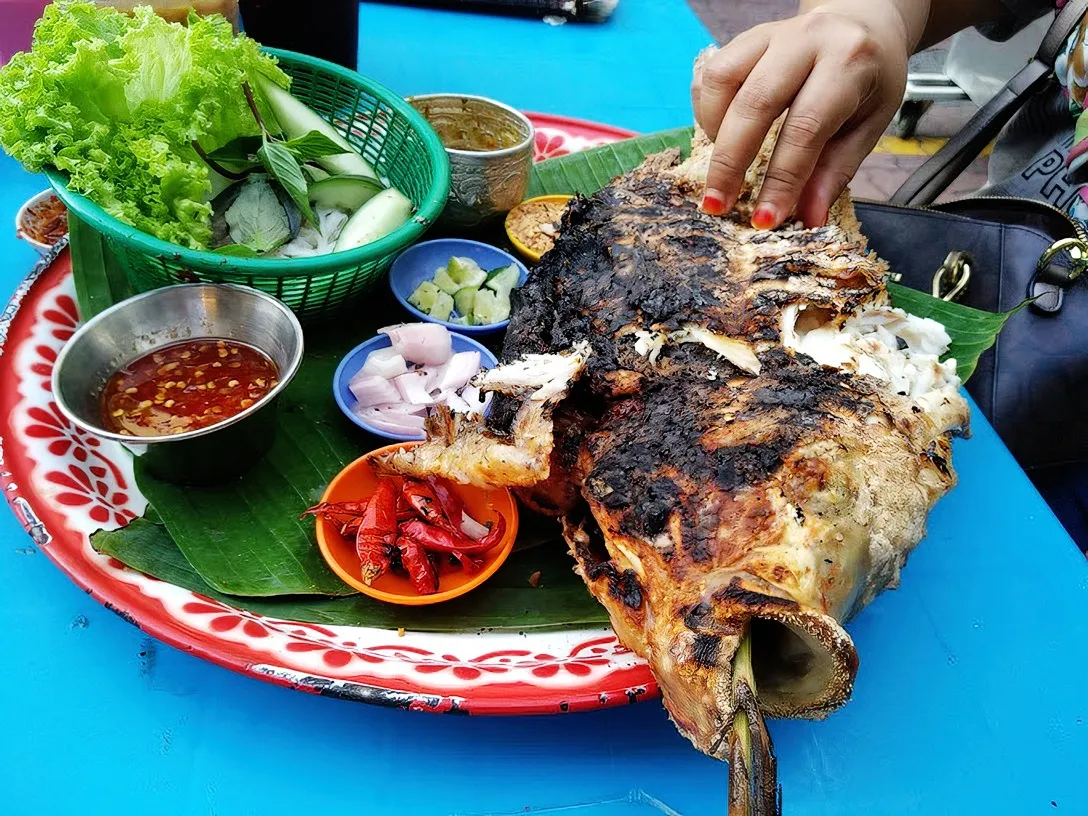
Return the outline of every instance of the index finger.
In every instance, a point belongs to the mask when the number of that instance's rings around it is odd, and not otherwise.
[[[729,107],[718,131],[709,167],[703,207],[710,214],[721,214],[732,208],[738,198],[745,175],[774,122],[792,102],[810,73],[816,56],[812,52],[805,58],[798,59],[796,52],[780,46],[767,50],[744,82]],[[707,106],[703,89],[703,107]]]
[[[701,68],[696,70],[692,87],[692,96],[696,119],[711,140],[715,139],[722,121],[737,92],[767,49],[769,38],[757,28],[739,36],[709,58]]]

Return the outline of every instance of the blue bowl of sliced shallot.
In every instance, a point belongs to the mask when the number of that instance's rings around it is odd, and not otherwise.
[[[497,366],[497,360],[491,351],[479,343],[435,323],[410,323],[386,327],[376,336],[356,347],[343,358],[334,375],[333,392],[338,406],[353,423],[375,435],[398,441],[423,440],[426,416],[437,405],[445,405],[458,414],[480,414],[486,411],[491,397],[482,395],[470,382],[479,371]]]

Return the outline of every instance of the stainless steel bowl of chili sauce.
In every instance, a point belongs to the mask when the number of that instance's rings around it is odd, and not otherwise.
[[[302,363],[303,332],[293,313],[277,299],[247,287],[215,284],[190,284],[163,288],[130,298],[97,315],[76,332],[62,350],[53,371],[53,389],[59,408],[74,424],[98,436],[120,442],[141,458],[142,465],[155,477],[184,484],[208,484],[223,481],[245,472],[271,448],[275,433],[275,402]]]

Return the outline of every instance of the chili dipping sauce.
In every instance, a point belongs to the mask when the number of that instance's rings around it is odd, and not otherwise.
[[[279,373],[275,362],[257,348],[234,341],[214,338],[202,338],[172,344],[155,350],[127,364],[110,377],[103,392],[101,403],[104,427],[118,433],[139,437],[163,436],[198,430],[226,420],[244,411],[268,394],[278,382]]]
[[[63,203],[54,195],[49,195],[41,201],[29,207],[26,211],[22,221],[19,225],[19,231],[32,240],[44,245],[51,246],[68,234],[67,211]]]

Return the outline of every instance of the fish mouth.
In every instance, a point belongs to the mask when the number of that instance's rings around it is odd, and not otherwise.
[[[818,718],[841,706],[849,699],[858,666],[858,656],[852,640],[832,617],[810,610],[764,612],[751,619],[752,668],[761,706],[769,716]]]
[[[830,615],[797,602],[785,592],[747,573],[734,573],[714,595],[713,623],[709,627],[729,634],[722,639],[731,645],[716,659],[717,667],[723,667],[732,661],[736,634],[747,630],[750,634],[752,671],[761,708],[768,716],[820,718],[849,700],[858,666],[858,655],[852,640],[836,619]]]

